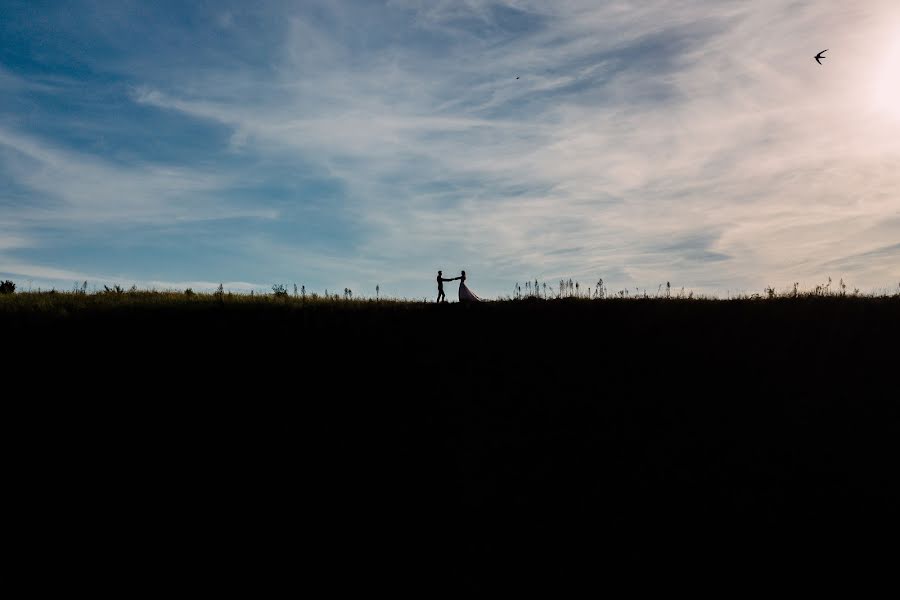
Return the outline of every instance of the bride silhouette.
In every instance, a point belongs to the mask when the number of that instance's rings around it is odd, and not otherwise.
[[[482,300],[470,290],[465,284],[466,278],[466,272],[463,270],[460,277],[456,278],[460,280],[459,289],[459,302],[479,302]]]

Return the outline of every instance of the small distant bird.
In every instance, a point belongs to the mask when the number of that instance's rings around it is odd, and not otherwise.
[[[517,81],[520,77],[518,76],[516,77]]]
[[[821,59],[827,58],[822,55],[829,50],[824,50],[819,53],[814,57],[817,62],[817,63],[821,65]]]

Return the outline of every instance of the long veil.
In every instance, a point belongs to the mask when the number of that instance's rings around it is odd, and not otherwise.
[[[460,281],[459,290],[459,302],[478,302],[483,301],[479,297],[470,290],[463,281]]]

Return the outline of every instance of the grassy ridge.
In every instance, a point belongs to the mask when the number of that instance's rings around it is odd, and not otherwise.
[[[286,539],[314,552],[309,566],[331,582],[343,582],[348,568],[367,581],[393,581],[391,566],[471,590],[499,574],[510,580],[528,568],[555,581],[581,569],[613,576],[620,568],[701,561],[709,569],[737,560],[825,566],[887,559],[861,537],[868,532],[893,532],[898,498],[893,492],[900,413],[896,399],[900,298],[811,294],[767,299],[531,299],[474,305],[262,296],[142,293],[128,294],[19,294],[0,298],[0,327],[6,341],[5,386],[39,471],[86,493],[83,511],[101,521],[113,515],[150,537],[189,529],[217,562],[240,556],[235,565],[282,564]],[[98,511],[93,501],[111,493],[123,500]],[[188,560],[189,550],[170,550]]]
[[[258,294],[237,294],[229,292],[157,291],[131,289],[125,290],[118,287],[104,292],[41,291],[0,294],[0,315],[7,313],[68,311],[88,309],[95,310],[127,308],[187,308],[228,306],[251,306],[261,309],[276,307],[286,308],[319,307],[341,308],[345,310],[370,309],[374,306],[389,306],[406,309],[434,304],[432,300],[385,299],[341,297],[337,295],[324,296],[316,294],[290,295],[281,285],[282,293]],[[830,291],[820,286],[812,291],[795,290],[779,293],[767,287],[766,294],[736,295],[727,299],[675,292],[672,296],[639,294],[628,296],[626,291],[601,297],[591,296],[591,291],[576,297],[574,287],[570,295],[541,296],[540,292],[492,301],[483,304],[507,306],[523,303],[533,306],[549,306],[555,303],[592,303],[641,302],[652,305],[662,302],[717,304],[728,302],[788,302],[821,301],[859,304],[888,303],[900,299],[900,294],[867,294]]]

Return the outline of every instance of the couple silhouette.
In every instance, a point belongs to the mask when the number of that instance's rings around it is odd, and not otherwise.
[[[443,278],[442,271],[439,270],[437,276],[438,294],[437,303],[446,302],[446,298],[443,287],[443,283],[456,280],[460,280],[459,291],[459,302],[478,302],[482,300],[472,292],[465,284],[466,274],[463,269],[460,276],[452,278]]]

